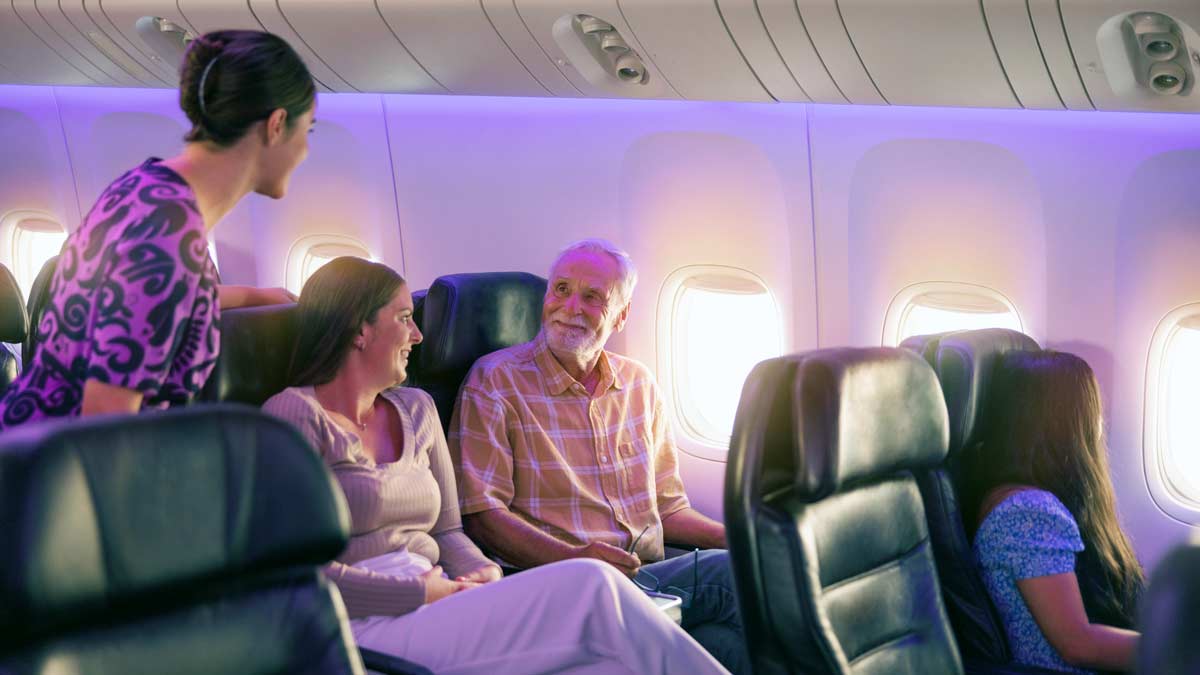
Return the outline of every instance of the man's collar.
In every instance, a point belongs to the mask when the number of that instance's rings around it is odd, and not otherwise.
[[[573,385],[579,384],[577,380],[567,372],[550,351],[543,329],[534,339],[534,360],[546,379],[550,395],[560,395],[570,390]],[[600,380],[596,389],[597,394],[601,394],[611,388],[619,390],[624,387],[612,366],[607,350],[602,350],[597,363],[597,367],[600,372]]]

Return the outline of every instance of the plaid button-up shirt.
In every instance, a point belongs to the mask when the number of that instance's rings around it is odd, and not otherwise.
[[[663,559],[662,519],[690,505],[679,474],[674,440],[653,377],[644,365],[606,351],[599,358],[600,380],[593,396],[564,370],[551,353],[541,333],[533,341],[490,354],[476,362],[464,384],[450,425],[449,444],[457,475],[463,515],[504,507],[558,539],[574,544],[602,541],[625,549],[648,526],[635,551],[644,562]]]

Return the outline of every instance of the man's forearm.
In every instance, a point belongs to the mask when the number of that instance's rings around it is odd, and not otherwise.
[[[529,568],[578,556],[580,548],[564,542],[540,530],[506,509],[495,509],[463,516],[464,529],[471,538],[480,543],[491,552],[503,558],[505,562],[520,568]]]
[[[669,515],[663,522],[664,539],[666,543],[673,545],[694,546],[702,548],[726,548],[725,530],[724,525],[712,519],[689,507]]]

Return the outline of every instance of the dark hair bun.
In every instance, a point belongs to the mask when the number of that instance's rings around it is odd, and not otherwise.
[[[232,145],[245,135],[251,125],[266,118],[276,109],[286,109],[289,126],[301,115],[311,109],[315,98],[315,84],[305,64],[286,41],[270,33],[244,30],[225,30],[208,33],[194,40],[189,47],[181,67],[180,106],[193,125],[184,139],[189,142],[212,142],[224,147]]]

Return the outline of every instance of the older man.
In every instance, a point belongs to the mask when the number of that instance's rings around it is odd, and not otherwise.
[[[691,508],[679,475],[675,445],[655,381],[646,366],[603,349],[609,337],[624,327],[637,274],[627,254],[608,241],[592,239],[567,246],[552,265],[543,306],[541,332],[533,341],[488,355],[477,362],[465,382],[451,423],[450,444],[458,475],[466,533],[507,562],[525,568],[573,557],[592,557],[612,564],[644,587],[684,597],[683,626],[732,672],[749,671],[726,551],[706,550],[664,561],[664,544],[719,550],[725,546],[724,526]]]

